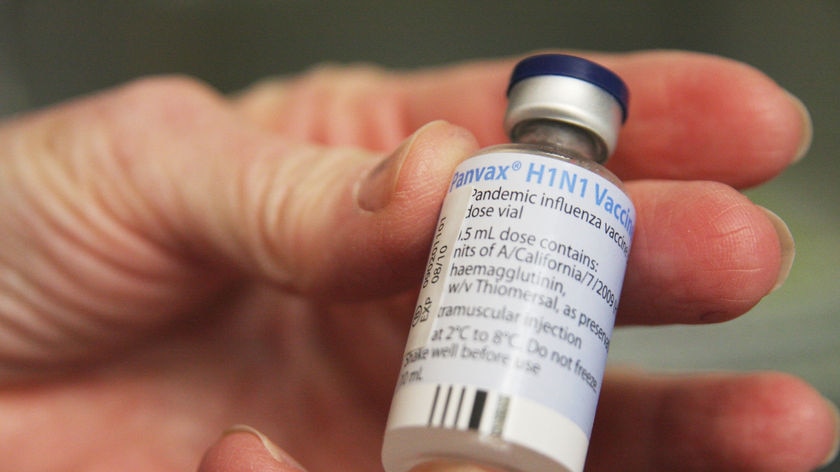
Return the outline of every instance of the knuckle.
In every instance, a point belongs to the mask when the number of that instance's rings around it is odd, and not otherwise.
[[[181,75],[171,75],[167,76],[155,76],[136,79],[120,87],[118,94],[120,99],[132,102],[146,102],[150,101],[157,102],[175,101],[179,103],[195,101],[218,101],[220,97],[209,85],[194,78]]]
[[[366,64],[338,65],[330,63],[324,63],[314,67],[297,78],[291,85],[300,93],[308,95],[319,96],[326,101],[353,99],[363,101],[377,94],[388,93],[391,74],[384,69],[378,66]]]
[[[137,79],[122,86],[102,97],[93,108],[93,119],[99,126],[117,154],[129,150],[128,154],[134,154],[139,150],[160,142],[175,143],[187,136],[194,136],[203,124],[209,123],[223,114],[226,104],[223,97],[207,85],[195,79],[183,76],[161,76]]]
[[[203,114],[209,106],[218,106],[222,101],[222,97],[207,85],[195,79],[184,76],[163,76],[138,79],[121,87],[113,97],[111,109],[117,113],[124,113],[130,109],[133,113],[146,113],[152,115],[161,120],[168,121],[190,116]]]

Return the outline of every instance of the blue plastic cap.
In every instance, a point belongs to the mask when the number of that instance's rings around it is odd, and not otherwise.
[[[579,57],[561,54],[543,54],[528,57],[517,64],[513,71],[507,93],[519,82],[526,79],[538,76],[550,75],[570,77],[586,81],[599,87],[614,97],[622,109],[622,124],[627,118],[629,99],[629,91],[625,83],[619,76],[610,70],[596,63]]]

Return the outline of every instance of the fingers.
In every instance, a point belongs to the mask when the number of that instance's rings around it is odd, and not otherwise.
[[[769,373],[747,374],[713,374],[694,376],[653,376],[612,370],[602,392],[587,463],[588,470],[709,471],[717,470],[801,472],[813,470],[825,462],[836,448],[838,421],[834,407],[804,382],[783,374]]]
[[[257,470],[265,472],[306,472],[303,468],[287,454],[260,432],[248,426],[236,426],[226,431],[220,440],[207,451],[198,468],[198,472],[247,472]]]
[[[618,322],[623,324],[702,323],[725,321],[744,313],[784,281],[790,269],[794,250],[792,237],[783,222],[772,214],[753,204],[744,196],[730,187],[712,182],[683,182],[641,181],[628,184],[627,189],[637,208],[636,229],[621,298]]]
[[[174,208],[186,209],[173,222],[183,234],[208,236],[207,246],[258,276],[305,293],[329,294],[334,297],[358,297],[393,293],[414,283],[426,253],[440,203],[442,189],[449,181],[453,167],[476,149],[474,138],[463,130],[442,122],[434,122],[419,129],[387,157],[358,148],[343,147],[329,148],[278,140],[274,135],[256,133],[239,142],[217,129],[191,129],[186,132],[205,140],[205,147],[167,170],[173,174],[154,181],[171,181],[189,173],[193,188],[190,192],[179,191],[174,194],[180,201],[163,200],[156,205],[163,211]],[[208,137],[214,135],[225,136],[225,143]],[[206,160],[207,153],[217,153],[218,159]]]
[[[87,348],[93,339],[121,344],[126,338],[105,336],[127,319],[152,327],[207,302],[209,294],[222,295],[233,279],[255,276],[301,292],[357,297],[390,294],[414,284],[426,253],[444,188],[455,165],[476,149],[473,137],[463,129],[439,122],[421,128],[384,162],[380,154],[349,147],[325,148],[304,144],[248,126],[216,95],[184,80],[149,80],[8,126],[0,135],[5,155],[3,181],[4,213],[3,286],[8,328],[0,332],[8,351],[50,352],[57,345]],[[642,182],[629,186],[640,215],[620,317],[622,323],[704,322],[731,318],[747,309],[776,285],[785,265],[784,240],[768,216],[732,191],[715,184],[675,184]],[[487,116],[474,112],[488,96],[486,82],[498,80],[497,63],[482,63],[419,76],[420,91],[447,98],[446,86],[462,85],[466,107],[443,106],[439,109],[457,120]],[[397,80],[395,99],[405,123],[426,118],[407,91],[408,78]],[[663,68],[662,57],[654,54],[622,58],[631,65],[653,63]],[[680,56],[672,60],[679,70],[698,61],[694,56]],[[734,65],[702,56],[725,70]],[[672,90],[685,90],[678,80]],[[337,139],[349,140],[358,130]]]
[[[631,94],[629,118],[619,140],[618,150],[609,165],[622,179],[657,178],[719,181],[738,187],[752,186],[773,177],[806,151],[811,138],[810,119],[803,105],[764,74],[746,65],[719,57],[694,53],[658,51],[618,55],[585,54],[613,69],[627,81]],[[329,144],[354,144],[369,142],[381,149],[389,149],[414,129],[430,121],[442,119],[465,128],[475,135],[482,146],[506,141],[501,125],[506,102],[504,91],[515,60],[471,62],[453,67],[395,74],[367,67],[349,69],[319,68],[292,81],[262,85],[240,97],[241,109],[256,121],[277,131]]]
[[[5,323],[1,355],[20,355],[24,362],[43,361],[60,351],[70,359],[93,346],[125,344],[127,336],[143,336],[148,330],[225,295],[233,280],[252,276],[301,292],[347,298],[391,294],[413,285],[425,258],[443,192],[455,165],[476,149],[471,134],[440,121],[421,128],[388,158],[356,148],[324,148],[302,144],[245,125],[220,97],[184,80],[150,80],[17,122],[0,131],[3,153],[2,220],[2,283]],[[717,184],[640,182],[629,187],[640,212],[619,321],[623,323],[709,322],[730,318],[746,310],[774,287],[784,269],[783,240],[766,214],[730,189]],[[134,330],[121,329],[129,321]]]
[[[744,64],[714,56],[673,52],[655,52],[605,58],[604,62],[615,69],[628,83],[632,94],[628,120],[620,136],[618,148],[610,167],[624,179],[652,178],[714,180],[740,188],[755,185],[773,177],[806,152],[811,140],[811,121],[803,104],[762,73]]]
[[[714,180],[738,187],[751,186],[772,178],[806,151],[811,139],[811,123],[807,112],[802,104],[760,71],[738,62],[715,56],[683,52],[655,51],[614,55],[584,54],[612,69],[626,81],[631,93],[629,117],[620,136],[617,152],[608,165],[623,179],[655,178],[662,179]],[[504,141],[499,124],[505,105],[503,94],[512,64],[509,60],[496,63],[476,63],[420,75],[425,86],[410,94],[412,76],[403,77],[403,86],[411,119],[421,121],[435,115],[471,130],[483,144]]]
[[[810,140],[810,120],[801,104],[763,74],[743,64],[715,56],[676,52],[650,52],[633,54],[592,56],[625,77],[632,91],[630,117],[620,139],[618,151],[610,166],[625,179],[657,178],[718,181],[738,187],[753,185],[774,176],[804,152]],[[630,186],[640,217],[619,318],[620,323],[703,322],[729,319],[744,312],[785,279],[793,254],[792,238],[783,223],[724,186],[708,183],[674,184],[648,183]],[[502,141],[501,119],[505,105],[503,91],[514,60],[469,63],[453,67],[397,74],[370,68],[350,69],[322,68],[289,83],[266,83],[241,98],[242,108],[258,121],[274,124],[279,130],[326,141],[336,139],[344,143],[367,139],[381,130],[374,141],[384,144],[408,130],[437,116],[470,129],[482,144]],[[332,113],[305,112],[313,102]],[[345,119],[355,111],[364,111],[361,121]],[[323,135],[315,131],[333,129]]]
[[[290,80],[265,80],[256,84],[236,97],[233,103],[243,115],[262,127],[286,136],[330,146],[360,146],[382,152],[389,152],[418,128],[440,117],[423,121],[407,120],[404,93],[395,74],[374,66],[339,67],[335,66],[320,66]]]

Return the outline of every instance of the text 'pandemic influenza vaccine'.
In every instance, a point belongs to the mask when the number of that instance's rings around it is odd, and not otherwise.
[[[504,471],[529,472],[563,471],[582,472],[634,229],[635,210],[616,177],[600,165],[614,150],[619,129],[627,115],[628,91],[621,78],[602,66],[574,56],[551,54],[530,57],[520,62],[513,71],[508,92],[508,108],[504,125],[514,144],[491,147],[460,164],[451,180],[434,236],[390,412],[383,448],[383,463],[387,472],[406,472],[422,464],[442,460],[473,462]]]

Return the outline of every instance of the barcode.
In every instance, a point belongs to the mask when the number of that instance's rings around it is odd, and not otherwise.
[[[445,385],[437,384],[430,405],[427,426],[432,427],[480,431],[485,418],[490,410],[492,410],[491,416],[484,427],[492,436],[502,436],[505,420],[507,416],[510,397],[479,389],[475,389],[465,386]],[[493,404],[493,408],[488,408],[489,404]]]

